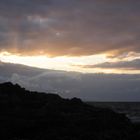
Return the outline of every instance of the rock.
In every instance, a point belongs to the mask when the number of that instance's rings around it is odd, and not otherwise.
[[[10,82],[6,83],[0,84],[0,139],[17,139],[40,140],[53,140],[51,139],[58,140],[94,140],[92,139],[99,140],[122,140],[122,139],[126,140],[130,138],[130,135],[133,130],[132,125],[128,118],[123,114],[119,114],[109,109],[104,109],[91,106],[86,104],[77,98],[69,99],[62,99],[59,95],[53,94],[41,93],[28,91],[18,85],[14,85]]]

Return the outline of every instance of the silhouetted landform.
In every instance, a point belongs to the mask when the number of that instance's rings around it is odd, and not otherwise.
[[[84,103],[79,99],[75,98],[71,99],[64,99],[59,96],[55,94],[50,94],[34,92],[28,91],[23,88],[21,88],[18,84],[14,85],[11,82],[0,84],[0,139],[3,140],[9,139],[10,140],[71,140],[126,140],[139,139],[139,126],[135,127],[133,125],[125,115],[116,113],[109,109],[104,109],[91,106]]]

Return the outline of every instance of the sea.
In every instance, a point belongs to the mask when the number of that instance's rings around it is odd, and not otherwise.
[[[115,111],[116,112],[125,114],[133,123],[140,123],[140,102],[86,102],[89,104],[97,107],[108,108],[109,108]]]

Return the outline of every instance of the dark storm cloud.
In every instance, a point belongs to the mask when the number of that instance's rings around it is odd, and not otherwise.
[[[11,18],[22,18],[22,16],[26,16],[35,14],[39,15],[37,14],[41,15],[45,13],[47,9],[45,8],[47,7],[43,6],[49,4],[49,0],[1,0],[0,3],[0,10],[1,16]]]
[[[90,55],[98,53],[111,52],[111,54],[113,50],[113,55],[118,55],[124,52],[128,53],[131,51],[136,52],[140,52],[140,17],[140,1],[134,0],[121,1],[109,0],[58,0],[0,0],[0,47],[2,52],[3,50],[18,53],[22,55],[28,55],[30,54],[35,55],[42,54],[46,54],[54,56],[69,55]]]
[[[80,67],[87,68],[95,68],[110,69],[121,69],[136,70],[140,70],[140,59],[135,59],[131,61],[127,61],[113,62],[107,62],[94,65],[88,65],[82,66]]]

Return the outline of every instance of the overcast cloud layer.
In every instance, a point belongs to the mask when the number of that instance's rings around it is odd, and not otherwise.
[[[140,75],[132,74],[134,75],[130,75],[124,74],[126,75],[118,74],[85,74],[70,72],[47,70],[46,70],[34,68],[21,65],[9,64],[4,63],[0,63],[0,84],[1,82],[12,81],[13,83],[17,83],[19,84],[27,89],[33,90],[37,91],[50,92],[56,93],[66,98],[78,97],[84,99],[82,100],[95,101],[140,101]]]
[[[7,51],[24,55],[41,55],[39,54],[54,56],[69,55],[73,55],[77,56],[82,55],[90,55],[100,53],[107,53],[111,52],[113,56],[117,56],[123,53],[136,52],[140,52],[140,7],[140,1],[136,0],[71,0],[1,0],[0,3],[0,51]]]
[[[140,70],[140,59],[135,59],[130,61],[126,61],[112,62],[106,62],[93,65],[84,65],[80,67],[87,68],[95,68],[110,69],[117,69],[132,70]]]

